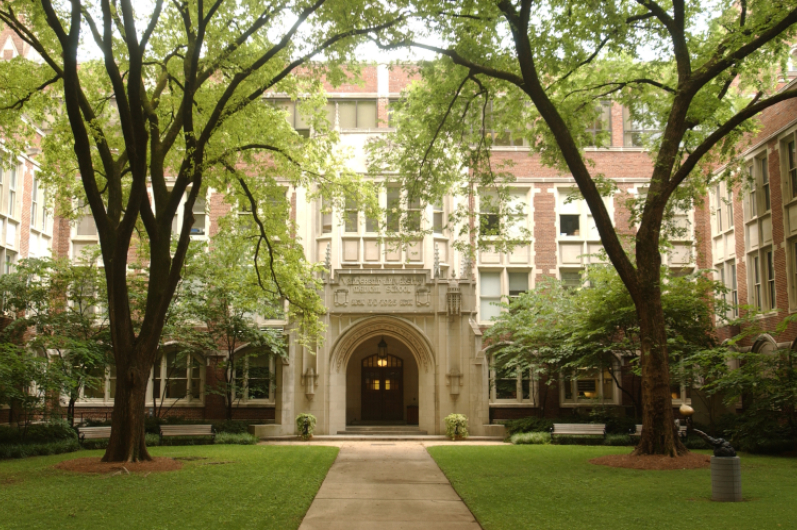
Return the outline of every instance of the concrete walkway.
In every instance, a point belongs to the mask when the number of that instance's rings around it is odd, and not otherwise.
[[[341,450],[298,530],[411,530],[415,529],[434,530],[481,530],[479,525],[421,442],[353,442],[340,444]]]

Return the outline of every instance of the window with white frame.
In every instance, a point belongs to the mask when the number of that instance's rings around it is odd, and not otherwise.
[[[766,247],[748,255],[749,281],[752,286],[749,302],[761,311],[769,311],[776,309],[776,295],[774,261],[774,253],[772,247]]]
[[[432,206],[432,213],[433,219],[432,226],[434,234],[442,234],[445,222],[444,221],[444,212],[443,199],[441,198],[436,201]]]
[[[274,384],[273,377],[275,373],[275,356],[269,352],[255,352],[243,356],[237,361],[234,370],[235,397],[243,403],[252,401],[263,402],[274,402]]]
[[[566,289],[578,289],[584,284],[583,274],[585,272],[581,269],[561,269],[559,272],[561,282]]]
[[[489,321],[499,316],[501,311],[499,304],[501,300],[501,272],[487,271],[481,271],[479,278],[480,307],[479,318],[482,321]]]
[[[491,403],[509,404],[518,403],[533,405],[535,401],[535,392],[536,388],[531,367],[523,369],[516,366],[510,367],[493,365],[490,369],[490,390],[489,399]]]
[[[612,370],[619,372],[619,366],[615,365],[611,368],[580,369],[563,375],[560,384],[560,404],[565,405],[576,405],[593,406],[597,404],[619,404],[619,390],[612,376]]]
[[[358,208],[356,202],[351,199],[346,199],[344,214],[344,232],[349,233],[358,233]]]
[[[596,104],[596,110],[597,116],[588,124],[587,131],[591,137],[588,146],[593,147],[607,147],[611,145],[611,101],[601,101]]]
[[[747,194],[745,204],[745,218],[749,220],[762,216],[770,212],[771,208],[771,192],[769,178],[768,159],[766,149],[763,154],[755,156],[745,168],[749,183],[750,188]]]
[[[205,373],[205,367],[198,357],[186,352],[175,349],[169,349],[166,353],[160,356],[153,369],[153,397],[157,400],[182,400],[199,402],[203,401],[203,389]]]
[[[373,129],[377,127],[377,101],[372,99],[344,99],[331,101],[329,104],[337,106],[337,113],[339,128],[343,130],[364,129]],[[330,110],[334,112],[331,107]]]
[[[643,147],[646,139],[651,138],[660,133],[660,127],[651,125],[648,119],[641,119],[636,116],[644,116],[648,111],[642,106],[637,112],[624,106],[623,111],[623,127],[624,141],[623,145],[626,147]]]
[[[319,216],[321,224],[321,228],[320,232],[323,234],[330,233],[332,232],[333,217],[332,208],[330,202],[326,199],[322,199],[318,201],[320,209]]]
[[[720,264],[717,268],[720,276],[720,280],[726,289],[722,296],[723,301],[730,306],[726,315],[726,318],[730,319],[738,316],[738,288],[736,272],[736,264],[735,260],[730,260]]]
[[[111,365],[107,367],[103,366],[93,368],[89,371],[89,375],[94,383],[90,385],[85,384],[81,387],[80,396],[83,400],[89,400],[93,402],[101,401],[104,402],[113,402],[115,394],[117,374],[115,365]]]
[[[192,210],[193,221],[189,233],[192,239],[202,239],[208,236],[207,229],[209,225],[208,218],[206,197],[201,194],[196,197]],[[191,189],[188,189],[182,199],[173,219],[172,226],[172,238],[178,238],[182,229],[185,212],[185,204]]]
[[[500,315],[502,309],[498,304],[506,297],[515,297],[529,290],[529,270],[509,268],[498,271],[480,271],[479,276],[479,321],[486,322]]]
[[[578,190],[574,188],[557,188],[557,209],[559,229],[559,238],[588,239],[599,240],[600,236],[598,232],[590,209]],[[611,197],[603,197],[604,203],[611,214],[610,205]]]
[[[786,155],[785,160],[785,164],[787,172],[790,189],[790,197],[793,198],[797,197],[797,132],[789,134],[785,142],[784,141]]]

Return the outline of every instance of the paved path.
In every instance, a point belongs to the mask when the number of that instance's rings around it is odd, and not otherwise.
[[[341,444],[341,450],[298,530],[415,530],[481,530],[480,526],[422,444],[406,442],[353,442]]]

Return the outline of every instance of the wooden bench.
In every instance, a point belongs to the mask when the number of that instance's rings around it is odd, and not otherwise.
[[[78,437],[81,442],[86,440],[95,439],[101,439],[110,438],[111,432],[111,426],[100,426],[96,427],[78,427]]]
[[[685,440],[687,436],[687,425],[678,425],[678,434],[681,439]],[[640,424],[636,424],[634,432],[629,433],[633,436],[641,436],[643,426]]]
[[[553,443],[555,435],[584,435],[601,436],[605,438],[606,435],[605,424],[554,424],[551,430],[551,440]]]
[[[211,424],[200,424],[198,425],[190,424],[184,425],[160,425],[159,439],[161,440],[165,437],[187,436],[191,437],[202,436],[209,436],[213,439],[215,439],[215,433]]]

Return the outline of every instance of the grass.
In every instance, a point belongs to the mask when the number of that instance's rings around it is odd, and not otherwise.
[[[206,528],[223,529],[296,529],[300,523],[338,451],[335,447],[208,445],[204,446],[160,447],[150,449],[153,456],[203,458],[185,462],[182,470],[176,472],[111,476],[81,475],[56,470],[51,466],[66,459],[102,455],[102,451],[82,451],[70,454],[0,462],[0,529],[142,529],[165,530]],[[231,462],[217,465],[203,465],[210,462]]]
[[[606,454],[630,452],[628,448],[576,446],[520,445],[516,446],[439,446],[428,449],[485,530],[557,529],[666,530],[744,530],[794,528],[797,520],[797,480],[797,459],[742,454],[742,490],[746,503],[711,503],[710,470],[644,471],[613,468],[588,464],[589,459]]]

